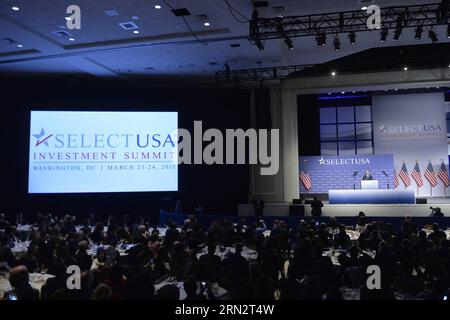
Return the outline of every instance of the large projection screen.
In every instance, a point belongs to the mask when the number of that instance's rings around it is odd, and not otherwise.
[[[89,112],[67,111],[31,111],[30,132],[28,193],[33,194],[74,193],[146,192],[178,191],[178,157],[176,136],[178,125],[178,114],[174,112]]]

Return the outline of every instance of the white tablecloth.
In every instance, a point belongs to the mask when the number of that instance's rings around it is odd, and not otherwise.
[[[125,256],[129,254],[125,252],[136,245],[137,244],[135,244],[118,244],[115,249],[116,250],[118,251],[121,256]],[[96,245],[92,244],[87,251],[87,254],[91,256],[95,256],[97,254],[97,250],[100,248],[104,248],[106,250],[110,248],[112,246],[106,245]]]
[[[360,289],[358,289],[342,287],[340,290],[342,294],[344,300],[360,300]]]
[[[27,224],[25,225],[18,225],[17,227],[17,231],[30,231],[30,230],[32,226],[33,225]]]
[[[30,282],[31,286],[35,289],[39,290],[40,293],[42,286],[46,283],[47,279],[54,277],[53,275],[47,274],[35,273],[31,273],[29,274]],[[0,276],[0,297],[3,297],[4,293],[10,290],[12,290],[12,288],[7,276]]]
[[[349,255],[349,254],[346,250],[336,249],[329,249],[324,251],[323,250],[322,256],[327,256],[331,258],[333,265],[339,266],[340,264],[338,260],[339,255],[343,254],[347,254],[348,257]],[[361,256],[364,253],[373,258],[375,257],[376,252],[371,250],[364,250],[363,253],[358,254]]]
[[[159,233],[159,236],[164,238],[167,230],[170,228],[166,227],[160,227],[154,228],[150,227],[148,231],[149,231],[150,234],[154,229],[157,229]],[[182,229],[178,227],[178,228],[175,229],[178,230],[180,233],[182,230]]]
[[[22,242],[15,242],[13,247],[11,248],[11,252],[17,257],[19,257],[26,254],[27,251],[30,244],[30,241],[24,241]]]
[[[422,229],[427,235],[427,236],[431,234],[434,231],[430,229]],[[447,240],[450,240],[450,228],[444,231],[445,232],[447,236]]]
[[[173,284],[177,286],[179,288],[180,292],[180,300],[185,300],[187,295],[183,287],[184,282],[172,282],[168,280],[167,280],[155,285],[155,292],[159,291],[159,289],[166,285]],[[221,287],[216,283],[212,283],[211,288],[211,290],[214,296],[218,299],[222,298],[226,293],[227,295],[227,290]],[[200,291],[200,281],[198,284],[198,290],[197,292],[199,295]]]
[[[231,247],[223,247],[217,246],[215,254],[218,256],[223,260],[225,259],[227,254],[231,253],[235,253],[235,248]],[[254,250],[250,249],[244,246],[241,254],[245,259],[249,261],[253,261],[257,259],[257,252]],[[197,256],[197,258],[200,258],[200,256],[207,253],[207,247],[205,247]]]

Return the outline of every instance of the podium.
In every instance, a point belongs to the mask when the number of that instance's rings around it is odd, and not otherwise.
[[[379,188],[379,184],[378,180],[362,180],[361,183],[361,189],[364,190],[378,190]]]
[[[415,203],[415,196],[413,190],[395,190],[379,189],[377,190],[329,190],[329,203],[332,204],[411,204]]]

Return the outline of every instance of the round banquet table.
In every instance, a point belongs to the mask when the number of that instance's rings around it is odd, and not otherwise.
[[[33,288],[38,290],[40,292],[43,285],[46,283],[47,279],[54,277],[54,275],[48,274],[34,273],[30,273],[29,275],[30,283]],[[8,279],[7,275],[3,275],[1,276],[0,277],[0,297],[3,297],[4,293],[12,289],[11,285]]]

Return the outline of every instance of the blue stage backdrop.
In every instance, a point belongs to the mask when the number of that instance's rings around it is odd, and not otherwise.
[[[307,174],[311,183],[311,188],[307,190],[299,176],[300,193],[328,193],[329,190],[344,190],[353,189],[354,183],[357,190],[361,188],[361,182],[366,170],[370,170],[374,180],[379,180],[379,189],[387,189],[389,183],[390,189],[394,189],[394,159],[392,154],[380,154],[378,155],[331,156],[315,156],[301,157],[299,162],[300,176],[304,173],[303,180]],[[383,170],[387,174],[387,178],[383,173]]]

